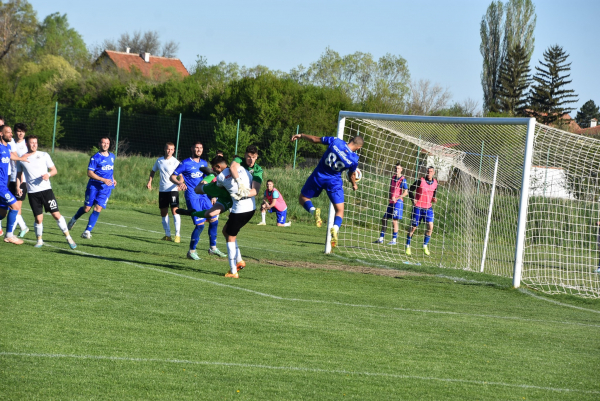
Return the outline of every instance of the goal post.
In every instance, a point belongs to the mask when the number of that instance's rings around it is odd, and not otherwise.
[[[340,111],[336,136],[347,141],[358,134],[364,137],[365,145],[357,152],[363,177],[356,192],[352,190],[344,174],[345,202],[344,222],[339,232],[337,251],[367,259],[469,270],[512,278],[514,288],[524,285],[550,293],[566,293],[589,297],[600,297],[600,275],[596,273],[600,257],[598,229],[600,186],[600,141],[539,124],[532,118],[481,118],[413,116]],[[437,202],[433,207],[433,232],[428,247],[432,254],[424,255],[424,223],[420,224],[411,240],[412,256],[404,254],[406,233],[411,224],[412,204],[406,196],[395,245],[390,245],[392,220],[384,219],[389,202],[390,180],[396,163],[401,163],[408,187],[425,174],[428,166],[435,167],[438,184]],[[334,211],[330,203],[325,252],[330,254],[330,229],[333,225]]]

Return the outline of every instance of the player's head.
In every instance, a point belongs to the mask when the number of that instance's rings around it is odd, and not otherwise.
[[[267,190],[269,191],[273,191],[274,186],[274,182],[272,180],[268,180],[267,183]]]
[[[435,171],[434,167],[430,166],[427,169],[427,179],[431,180],[433,177],[435,173]]]
[[[2,139],[6,142],[10,142],[12,138],[12,130],[10,126],[6,125],[2,125],[1,127],[0,125],[0,130],[2,137]]]
[[[216,152],[216,156],[219,156],[224,157],[224,152],[221,150],[217,150]]]
[[[253,167],[258,157],[258,148],[254,145],[250,145],[246,148],[245,155],[245,159],[246,163],[249,167]]]
[[[348,143],[348,147],[353,151],[355,151],[363,147],[364,142],[363,138],[359,136],[357,136],[352,138],[351,138],[349,142]]]
[[[192,149],[191,147],[193,157],[201,157],[201,156],[203,152],[203,145],[200,141],[196,141],[192,146]]]
[[[219,174],[224,170],[227,168],[227,164],[226,159],[222,156],[216,156],[212,159],[211,164],[212,168],[215,173]]]
[[[174,154],[175,150],[175,145],[171,142],[167,142],[165,145],[164,150],[165,158],[169,158],[170,157]]]
[[[109,150],[111,143],[111,139],[107,136],[100,138],[99,145],[99,147],[102,152],[106,152]]]
[[[16,123],[13,128],[14,134],[16,134],[17,138],[17,142],[19,142],[24,139],[25,135],[26,135],[27,129],[26,125],[23,123]]]
[[[398,177],[402,174],[403,168],[401,165],[401,163],[397,163],[395,166],[395,173]]]
[[[26,144],[27,148],[30,153],[36,152],[38,148],[38,140],[37,136],[33,135],[31,135],[26,137]]]

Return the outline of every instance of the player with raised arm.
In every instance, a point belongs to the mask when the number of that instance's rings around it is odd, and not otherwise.
[[[301,191],[299,198],[300,205],[315,217],[317,227],[321,227],[320,209],[316,209],[311,202],[312,198],[319,196],[324,188],[330,200],[334,207],[335,213],[334,225],[331,229],[331,248],[336,247],[338,242],[338,232],[343,222],[344,208],[344,197],[343,184],[341,176],[342,171],[348,170],[352,173],[349,177],[354,192],[358,189],[356,182],[356,172],[359,157],[356,153],[364,144],[363,138],[358,136],[353,138],[347,143],[341,139],[334,137],[319,137],[301,133],[292,136],[292,141],[304,139],[314,143],[320,143],[328,146],[317,166],[306,181]]]
[[[271,214],[275,210],[277,218],[277,226],[282,227],[287,227],[291,226],[291,222],[286,223],[287,213],[287,205],[280,192],[274,187],[274,182],[271,180],[267,180],[267,190],[265,190],[264,195],[263,202],[261,206],[261,213],[262,221],[257,225],[266,225],[266,213],[267,209]]]
[[[408,232],[407,237],[405,254],[411,256],[411,241],[414,233],[422,220],[426,222],[427,227],[425,233],[423,248],[425,255],[431,255],[428,249],[428,245],[432,234],[434,218],[433,203],[437,202],[436,196],[438,184],[437,180],[433,177],[435,173],[435,169],[430,166],[427,170],[427,174],[414,182],[409,189],[409,196],[413,204],[411,227]]]
[[[76,213],[68,223],[68,228],[70,231],[79,218],[84,214],[88,213],[93,207],[94,209],[89,218],[87,227],[80,237],[87,239],[91,239],[91,233],[103,209],[106,209],[108,201],[113,190],[116,186],[118,182],[114,178],[114,169],[115,155],[109,151],[111,141],[109,137],[101,137],[99,144],[100,150],[90,158],[87,173],[89,180],[86,188],[84,204]]]
[[[10,182],[8,188],[17,200],[17,204],[19,209],[19,214],[17,217],[17,223],[20,228],[19,238],[22,238],[30,231],[22,217],[22,211],[21,209],[22,203],[26,196],[27,192],[27,187],[25,182],[21,182],[20,188],[21,190],[21,195],[17,195],[17,187],[16,183],[17,173],[17,161],[11,161],[11,171]],[[28,152],[25,137],[27,129],[26,125],[22,123],[18,123],[13,126],[14,132],[13,138],[9,143],[12,152],[17,154],[18,156],[22,156]],[[16,134],[16,142],[14,137]]]
[[[185,196],[187,207],[197,211],[209,209],[212,205],[212,201],[208,196],[195,193],[195,188],[199,185],[206,173],[201,170],[208,167],[207,162],[201,158],[203,151],[203,144],[197,140],[192,147],[192,156],[184,160],[174,171],[170,178],[171,182],[177,185],[180,191],[185,191]],[[193,260],[200,260],[196,250],[206,219],[194,216],[191,217],[195,226],[191,236],[190,245],[187,257]],[[218,229],[218,216],[209,219],[209,231],[210,247],[207,253],[223,257],[227,256],[216,248]],[[181,175],[181,179],[177,178]]]
[[[28,151],[28,163],[18,162],[17,191],[21,194],[22,190],[19,185],[23,180],[23,175],[26,179],[26,183],[29,194],[29,202],[35,219],[35,223],[34,227],[37,238],[36,248],[41,248],[44,243],[42,238],[43,230],[43,214],[44,210],[51,215],[56,220],[59,227],[64,234],[71,249],[75,249],[77,246],[71,237],[64,217],[60,214],[54,193],[51,188],[50,177],[57,175],[57,170],[49,154],[38,150],[38,140],[36,136],[30,136],[26,139]]]
[[[168,213],[170,207],[173,216],[175,228],[175,237],[173,242],[180,243],[180,235],[181,217],[175,212],[179,205],[179,194],[177,185],[171,181],[171,176],[180,163],[173,155],[175,151],[175,145],[169,141],[165,145],[163,157],[158,158],[149,174],[149,179],[147,185],[148,190],[152,190],[152,182],[156,171],[159,171],[159,194],[158,201],[165,235],[162,240],[167,241],[171,241],[171,232]]]
[[[406,180],[402,173],[403,168],[399,162],[395,166],[395,171],[391,179],[389,194],[389,203],[385,214],[382,219],[381,233],[377,243],[382,244],[384,241],[385,233],[387,229],[387,224],[389,219],[392,218],[393,226],[393,233],[392,240],[387,245],[396,245],[399,228],[399,220],[401,220],[403,216],[403,200],[408,194],[408,188]]]
[[[20,157],[15,153],[10,151],[8,144],[12,138],[12,128],[3,124],[0,128],[0,221],[8,216],[6,233],[4,241],[10,243],[17,245],[23,244],[23,240],[17,237],[13,234],[20,208],[14,195],[9,191],[8,186],[11,168],[10,165],[11,160],[27,162],[29,155],[26,154]]]

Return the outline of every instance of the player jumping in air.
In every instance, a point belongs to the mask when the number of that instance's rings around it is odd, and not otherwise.
[[[64,217],[60,214],[55,196],[51,188],[50,177],[57,175],[57,170],[49,154],[38,150],[38,140],[36,136],[28,136],[26,141],[28,150],[28,163],[19,162],[17,168],[18,172],[17,177],[17,191],[21,196],[22,192],[20,185],[25,175],[27,188],[29,193],[29,201],[35,220],[34,226],[37,239],[36,248],[41,248],[44,243],[42,238],[44,210],[51,215],[56,221],[60,229],[64,234],[71,249],[75,249],[77,246],[71,237]]]
[[[93,207],[94,209],[89,218],[87,227],[80,237],[87,239],[91,239],[91,233],[97,221],[102,210],[106,209],[107,203],[113,190],[117,184],[113,174],[114,169],[115,155],[109,151],[111,141],[109,137],[102,137],[99,144],[100,150],[90,158],[87,173],[89,180],[86,188],[84,204],[71,219],[68,224],[68,228],[70,231],[79,218],[84,214],[88,213]]]
[[[402,174],[403,169],[400,163],[395,165],[395,172],[391,179],[389,195],[389,202],[387,210],[382,219],[382,224],[380,237],[376,242],[380,244],[384,242],[385,233],[387,228],[388,219],[392,218],[393,226],[393,235],[392,240],[387,245],[396,245],[399,226],[399,220],[401,220],[403,216],[403,198],[408,195],[408,187],[405,178]]]
[[[438,183],[434,176],[436,170],[432,167],[428,167],[426,176],[415,181],[409,190],[409,196],[413,203],[412,220],[410,228],[407,237],[405,254],[411,256],[411,240],[414,233],[422,220],[426,222],[427,227],[425,233],[423,248],[425,254],[430,255],[428,248],[429,243],[433,229],[434,216],[433,203],[437,203],[436,195]]]
[[[291,226],[291,222],[286,223],[287,213],[287,205],[281,193],[275,188],[272,180],[267,180],[267,189],[264,193],[263,202],[261,206],[261,213],[262,221],[257,225],[266,225],[266,213],[267,209],[271,214],[275,210],[277,218],[277,226],[282,227],[287,227]]]
[[[150,173],[147,188],[152,191],[152,181],[157,170],[160,174],[159,189],[159,194],[158,201],[165,235],[162,240],[167,241],[171,241],[171,232],[168,213],[170,207],[173,215],[175,230],[175,237],[173,242],[180,243],[180,235],[181,217],[175,212],[179,205],[179,194],[177,185],[170,181],[171,176],[180,163],[173,155],[175,151],[175,146],[172,142],[167,142],[164,149],[165,155],[157,159]]]
[[[311,199],[319,196],[324,188],[334,207],[335,213],[334,225],[331,229],[331,248],[337,247],[339,229],[342,225],[344,209],[344,199],[343,184],[341,176],[342,171],[347,170],[351,171],[350,180],[354,191],[358,189],[356,182],[355,172],[358,166],[359,157],[356,153],[363,145],[363,138],[358,136],[353,138],[347,143],[341,139],[334,137],[320,137],[304,134],[296,134],[290,140],[294,141],[302,138],[311,142],[323,144],[328,146],[318,165],[306,181],[299,197],[299,202],[307,211],[315,216],[317,228],[321,226],[320,209],[316,209],[313,205]]]
[[[17,245],[23,244],[23,240],[14,236],[13,232],[15,227],[20,208],[14,195],[9,191],[8,187],[10,172],[10,160],[26,162],[29,156],[28,153],[20,157],[15,153],[10,151],[8,144],[12,138],[12,128],[4,124],[0,128],[0,221],[8,215],[6,233],[4,241],[10,243]]]
[[[213,204],[208,196],[195,193],[195,189],[202,180],[205,174],[201,169],[208,167],[207,162],[200,158],[203,152],[203,147],[202,143],[198,141],[192,147],[192,157],[186,159],[176,168],[171,176],[171,182],[177,185],[179,190],[185,191],[185,199],[189,209],[193,209],[197,211],[209,209]],[[195,228],[191,236],[190,245],[187,257],[193,260],[200,260],[196,250],[206,219],[194,216],[192,218]],[[210,247],[207,253],[223,257],[227,256],[216,247],[218,230],[218,216],[209,219],[209,233]],[[178,178],[179,174],[183,176],[181,181]]]

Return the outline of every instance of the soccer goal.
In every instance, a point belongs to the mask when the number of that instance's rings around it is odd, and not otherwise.
[[[346,201],[344,223],[339,233],[339,249],[360,258],[461,269],[512,277],[514,288],[522,284],[549,293],[567,293],[587,297],[600,297],[599,251],[600,141],[541,125],[532,118],[472,118],[409,116],[350,112],[343,111],[339,113],[338,137],[346,140],[357,135],[364,137],[366,143],[360,151],[360,168],[364,176],[355,193],[345,179]],[[407,230],[411,224],[412,204],[406,196],[396,245],[387,245],[392,235],[391,220],[388,224],[384,244],[377,243],[389,198],[390,180],[399,161],[409,187],[432,166],[438,181],[437,202],[433,207],[435,216],[428,257],[422,250],[425,224],[420,225],[412,238],[412,256],[407,256],[404,251]],[[333,223],[333,211],[330,207],[325,253],[331,252],[329,230]]]

